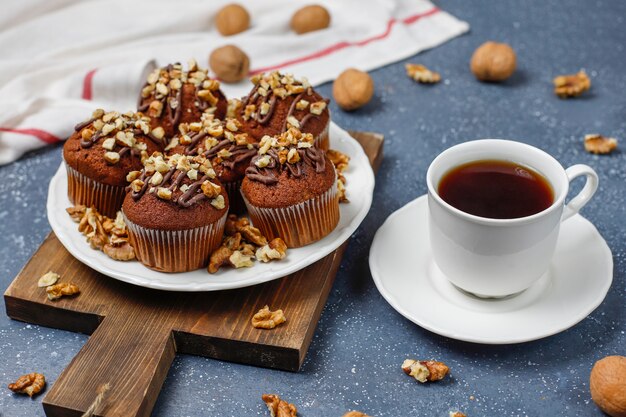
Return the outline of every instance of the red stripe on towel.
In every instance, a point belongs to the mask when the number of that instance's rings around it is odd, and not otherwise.
[[[0,132],[4,132],[20,134],[29,135],[33,136],[48,144],[56,143],[61,141],[60,138],[48,132],[38,129],[32,128],[22,129],[18,129],[6,128],[0,127]]]
[[[85,76],[83,80],[83,86],[82,99],[87,100],[92,100],[93,91],[92,84],[93,78],[97,70],[98,69],[91,69]]]

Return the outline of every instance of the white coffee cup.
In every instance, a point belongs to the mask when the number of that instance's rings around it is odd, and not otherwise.
[[[430,240],[434,261],[446,277],[457,287],[481,297],[502,297],[518,293],[528,288],[548,271],[554,252],[561,222],[576,214],[592,197],[598,186],[598,177],[593,169],[585,165],[575,165],[565,169],[551,156],[538,148],[518,142],[499,139],[483,139],[460,144],[447,149],[434,159],[427,171]],[[510,219],[497,219],[481,217],[464,212],[445,202],[438,194],[438,186],[442,176],[453,168],[466,163],[481,160],[504,160],[530,167],[544,176],[552,187],[555,200],[549,208],[530,216]],[[565,204],[570,182],[578,176],[586,176],[586,183],[578,195]]]

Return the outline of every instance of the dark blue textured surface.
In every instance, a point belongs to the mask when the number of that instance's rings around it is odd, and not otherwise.
[[[189,356],[177,356],[155,408],[154,416],[264,416],[268,414],[260,400],[261,393],[276,392],[297,405],[303,417],[340,416],[349,409],[358,409],[374,416],[447,416],[450,409],[462,409],[470,416],[602,416],[589,396],[588,375],[594,361],[608,354],[626,354],[626,273],[625,252],[626,159],[622,151],[603,157],[587,154],[581,145],[584,134],[597,132],[622,139],[622,146],[626,146],[626,50],[626,1],[480,1],[444,0],[438,5],[472,25],[471,33],[406,61],[424,64],[442,73],[443,83],[430,87],[416,85],[405,76],[403,62],[371,72],[377,89],[373,102],[357,113],[345,114],[332,105],[334,121],[345,128],[378,131],[386,135],[385,158],[378,177],[373,208],[349,247],[302,370],[298,374],[269,370]],[[459,342],[429,333],[404,319],[383,300],[373,284],[366,261],[373,234],[389,214],[425,191],[424,178],[428,164],[442,149],[467,140],[489,137],[510,138],[530,143],[550,152],[565,166],[580,162],[589,164],[600,173],[601,183],[597,196],[582,212],[594,223],[613,251],[615,265],[614,284],[602,305],[586,319],[568,331],[540,341],[510,346],[486,346]],[[61,159],[58,145],[27,156],[18,162],[0,168],[0,286],[5,289],[50,230],[44,213],[48,179],[55,171]],[[0,416],[43,416],[40,400],[15,396],[2,386],[29,371],[43,372],[52,384],[85,342],[86,336],[15,322],[0,313]],[[518,53],[518,72],[502,86],[476,83],[467,66],[473,49],[487,39],[509,42]],[[398,369],[404,357],[437,358],[450,364],[452,377],[440,383],[421,387]],[[584,67],[592,78],[593,89],[581,99],[562,101],[552,94],[551,79],[557,74],[574,72]],[[330,84],[319,89],[329,96]]]

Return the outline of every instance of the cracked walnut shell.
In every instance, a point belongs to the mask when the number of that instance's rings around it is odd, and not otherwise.
[[[586,151],[591,153],[598,154],[608,154],[617,148],[618,143],[617,139],[605,137],[598,134],[587,134],[584,139],[584,146]]]
[[[44,375],[37,373],[31,373],[19,377],[17,381],[8,385],[8,388],[12,391],[16,393],[25,394],[32,398],[43,390],[46,384]]]
[[[269,306],[266,306],[258,311],[252,318],[251,322],[253,327],[257,328],[266,329],[272,329],[285,322],[286,322],[286,318],[282,310],[270,311]]]
[[[270,417],[297,417],[297,409],[295,405],[288,403],[280,398],[278,395],[272,394],[263,394],[262,399],[265,403],[270,413]]]
[[[512,47],[507,44],[490,41],[483,44],[475,50],[472,56],[470,64],[470,69],[477,79],[481,81],[496,82],[503,81],[509,78],[514,72],[516,68],[516,54]]]
[[[449,367],[441,362],[431,360],[427,361],[419,361],[411,359],[406,359],[402,365],[402,370],[408,375],[412,377],[421,383],[437,381],[442,379],[449,373]]]
[[[576,74],[556,76],[553,81],[554,85],[554,91],[557,96],[561,98],[569,98],[578,96],[591,88],[591,81],[585,72],[581,70]]]

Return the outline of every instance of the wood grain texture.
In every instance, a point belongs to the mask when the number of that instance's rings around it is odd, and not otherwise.
[[[66,251],[54,234],[50,234],[4,293],[7,315],[16,320],[92,335],[58,378],[43,400],[46,416],[81,416],[92,403],[103,384],[110,383],[110,388],[95,415],[110,417],[149,416],[176,353],[184,353],[278,369],[297,371],[304,359],[348,242],[332,253],[304,269],[284,278],[247,288],[217,292],[181,293],[154,290],[131,285],[102,275],[79,262]],[[60,274],[63,282],[72,282],[80,287],[80,295],[55,301],[47,300],[45,289],[37,287],[38,277],[51,270]],[[284,310],[288,320],[286,324],[269,331],[253,328],[250,324],[251,316],[266,304]],[[350,132],[364,147],[376,171],[382,158],[383,136],[370,133]]]

